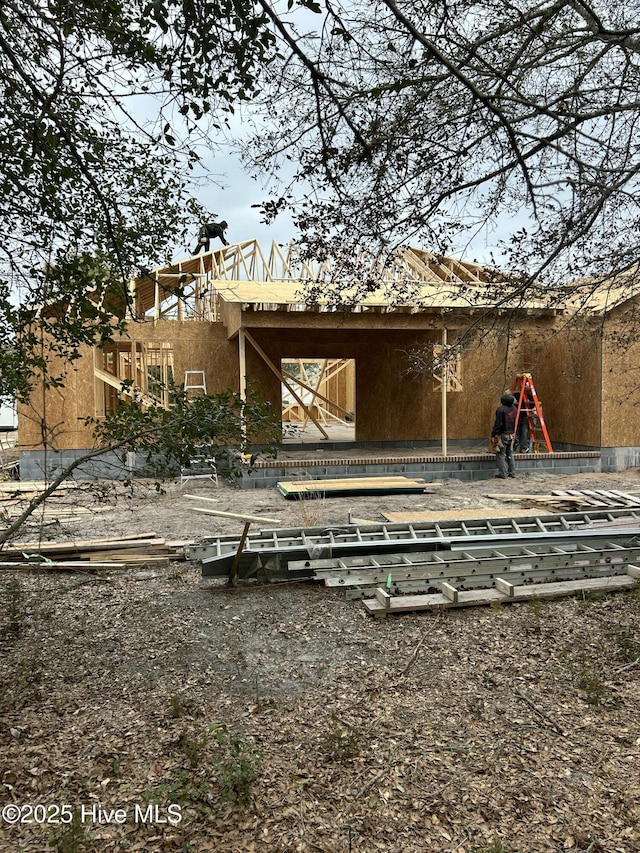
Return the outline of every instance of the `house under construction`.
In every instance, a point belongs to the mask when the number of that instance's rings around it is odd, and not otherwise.
[[[318,297],[323,281],[335,281],[336,269],[302,261],[292,248],[286,253],[275,243],[266,255],[254,240],[218,248],[156,270],[131,282],[126,302],[127,332],[109,346],[86,350],[67,372],[64,388],[37,391],[18,414],[22,478],[42,478],[94,445],[87,417],[103,418],[123,396],[122,382],[129,379],[128,394],[169,407],[168,387],[182,383],[190,393],[214,394],[230,388],[244,394],[248,386],[282,410],[283,443],[290,451],[313,440],[319,447],[354,446],[377,450],[381,460],[392,446],[421,461],[418,470],[439,476],[483,477],[494,471],[492,455],[467,456],[469,446],[487,441],[500,396],[519,373],[532,373],[555,451],[530,454],[526,466],[551,470],[620,470],[640,463],[640,346],[633,337],[638,302],[633,287],[599,286],[581,298],[575,288],[563,304],[513,295],[495,307],[495,283],[481,266],[407,248],[388,266],[369,270],[376,286],[352,300],[358,282],[345,280],[341,306]],[[247,485],[270,484],[254,476]],[[332,476],[330,464],[321,473]]]

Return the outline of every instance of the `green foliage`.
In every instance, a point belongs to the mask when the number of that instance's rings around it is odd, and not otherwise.
[[[183,803],[189,801],[198,801],[205,797],[208,792],[208,785],[201,781],[197,783],[193,781],[189,772],[182,770],[177,774],[173,780],[159,785],[143,792],[142,796],[145,803],[156,803],[163,806],[169,803]]]
[[[362,734],[354,727],[348,725],[332,716],[331,725],[321,742],[321,747],[329,756],[332,760],[341,762],[350,760],[360,756],[362,744]]]
[[[251,0],[200,0],[196,2],[141,0],[53,0],[45,4],[24,0],[5,0],[0,9],[0,346],[0,397],[27,396],[34,375],[54,384],[60,377],[47,375],[50,362],[39,345],[43,337],[54,343],[53,352],[73,361],[81,344],[106,341],[123,314],[129,278],[142,269],[161,265],[177,243],[193,233],[205,210],[190,198],[189,185],[204,142],[215,147],[216,133],[237,102],[253,97],[275,52],[275,37],[264,11]],[[207,133],[193,123],[207,115]]]
[[[581,659],[579,672],[578,683],[579,688],[584,692],[587,703],[594,706],[601,705],[606,697],[606,686],[602,677],[599,667],[595,661],[585,655]]]
[[[17,636],[20,632],[24,618],[25,612],[25,606],[24,593],[19,579],[15,578],[11,578],[7,580],[3,579],[2,585],[0,589],[0,612],[3,616],[5,621],[4,630],[9,635]]]
[[[208,738],[206,735],[199,737],[188,731],[184,730],[181,734],[179,740],[180,747],[192,768],[197,766],[200,762],[203,753],[208,743]]]
[[[261,758],[260,753],[240,738],[232,734],[224,724],[213,724],[209,730],[217,745],[219,751],[213,762],[217,769],[221,798],[226,801],[241,804],[248,804],[253,788],[253,783],[258,779],[258,769]]]
[[[116,447],[124,451],[135,451],[144,456],[146,469],[150,475],[162,477],[175,472],[175,466],[185,464],[203,445],[213,448],[216,458],[225,453],[231,461],[254,444],[269,445],[277,443],[280,433],[279,417],[275,415],[270,403],[260,403],[253,392],[249,392],[245,401],[237,393],[228,391],[217,394],[188,398],[182,389],[173,392],[173,404],[169,410],[157,405],[144,409],[135,401],[122,401],[115,411],[99,422],[93,421],[97,443],[105,447]]]
[[[76,810],[70,823],[57,827],[50,832],[48,843],[48,847],[53,849],[57,853],[81,853],[88,849],[89,841],[80,813]]]

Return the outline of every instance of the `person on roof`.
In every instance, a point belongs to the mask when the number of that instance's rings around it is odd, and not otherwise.
[[[197,254],[202,247],[206,253],[210,250],[210,240],[218,237],[225,246],[229,245],[224,233],[228,227],[228,223],[223,220],[219,223],[215,222],[206,223],[201,226],[198,235],[198,242],[192,254]]]
[[[516,427],[516,418],[517,410],[515,404],[515,398],[511,393],[507,392],[501,396],[501,405],[496,411],[494,424],[491,435],[491,443],[493,451],[496,455],[496,461],[498,468],[498,478],[505,479],[509,477],[516,477],[513,453],[513,444]]]

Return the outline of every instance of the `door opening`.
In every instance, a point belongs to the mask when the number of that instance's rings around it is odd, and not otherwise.
[[[356,406],[355,393],[355,360],[334,358],[282,358],[281,369],[284,380],[282,384],[282,435],[284,443],[313,442],[325,440],[336,441],[355,441]]]

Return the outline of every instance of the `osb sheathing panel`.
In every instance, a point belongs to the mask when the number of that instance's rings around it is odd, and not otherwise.
[[[604,327],[602,386],[603,405],[602,426],[602,446],[640,446],[640,343],[637,339],[640,326],[640,317],[634,304],[628,304],[626,313],[618,312],[607,321]]]
[[[594,328],[577,328],[552,334],[533,325],[521,331],[479,329],[467,338],[467,348],[462,355],[462,392],[447,392],[447,435],[449,439],[482,439],[489,434],[501,393],[512,386],[516,372],[532,371],[552,440],[590,446],[600,446],[600,349]],[[430,346],[441,343],[441,330],[291,329],[255,329],[251,332],[278,368],[283,357],[318,358],[353,358],[356,362],[356,439],[360,441],[437,440],[442,438],[442,393],[431,375],[407,376],[407,351],[416,346]],[[174,350],[175,380],[182,383],[185,370],[204,370],[208,393],[239,388],[238,339],[230,341],[222,323],[164,321],[130,325],[130,337],[121,340],[170,343]],[[23,447],[41,447],[41,418],[55,431],[50,438],[59,449],[92,447],[91,433],[81,422],[95,411],[92,349],[69,372],[66,388],[47,392],[45,408],[40,393],[35,393],[28,415],[21,411],[19,439]],[[635,344],[622,362],[613,340],[607,351],[605,386],[607,405],[602,443],[640,445],[640,432],[634,424],[635,409],[620,414],[621,391],[634,401],[640,352]],[[282,400],[279,380],[247,341],[246,362],[250,386],[259,390],[260,399],[271,400],[277,408]],[[578,399],[581,403],[580,418],[575,417],[575,406],[566,402]],[[453,343],[457,333],[449,329],[448,340]]]
[[[442,437],[442,396],[431,374],[413,378],[407,375],[407,351],[416,346],[430,346],[441,341],[441,332],[361,331],[356,334],[352,331],[299,329],[287,331],[286,337],[273,331],[253,329],[252,334],[276,366],[284,357],[317,358],[353,358],[356,362],[356,441],[436,440]],[[496,407],[513,370],[505,365],[505,337],[498,335],[493,346],[483,346],[487,334],[476,336],[474,347],[463,361],[463,391],[447,393],[448,437],[452,439],[484,438],[490,433]],[[275,403],[280,401],[280,384],[274,375],[269,376],[255,351],[247,344],[248,375],[257,381],[267,397]],[[518,360],[514,351],[513,364]]]
[[[95,414],[94,350],[86,347],[81,350],[82,356],[67,370],[64,387],[47,391],[43,401],[42,389],[35,390],[29,407],[21,407],[19,413],[19,439],[22,449],[41,449],[43,419],[49,432],[48,442],[57,449],[88,448],[93,446],[92,430],[83,424],[84,419]],[[180,323],[173,321],[159,321],[155,326],[152,322],[129,324],[129,335],[115,338],[122,343],[149,342],[170,343],[174,352],[174,376],[177,383],[182,384],[186,370],[205,370],[207,394],[216,394],[230,388],[235,391],[239,390],[238,349],[237,341],[229,341],[222,325],[196,321]]]
[[[601,443],[601,348],[594,322],[578,320],[568,326],[563,320],[555,332],[549,331],[528,333],[525,338],[521,371],[530,372],[539,398],[552,444],[558,442],[587,446],[599,447]]]
[[[160,321],[155,324],[151,323],[130,323],[127,337],[122,338],[122,342],[131,341],[147,343],[158,342],[171,344],[174,354],[174,376],[177,384],[182,384],[186,371],[205,371],[206,388],[208,394],[216,394],[228,389],[239,390],[238,351],[238,341],[229,341],[223,325],[199,321],[178,322],[174,321]]]
[[[68,366],[58,358],[51,359],[51,375],[64,375],[64,387],[43,390],[41,386],[33,390],[29,405],[20,405],[18,409],[19,423],[18,441],[20,450],[42,449],[45,443],[54,450],[61,450],[79,448],[89,448],[93,446],[92,430],[84,424],[85,419],[94,414],[94,391],[93,348],[80,347],[81,357]]]

